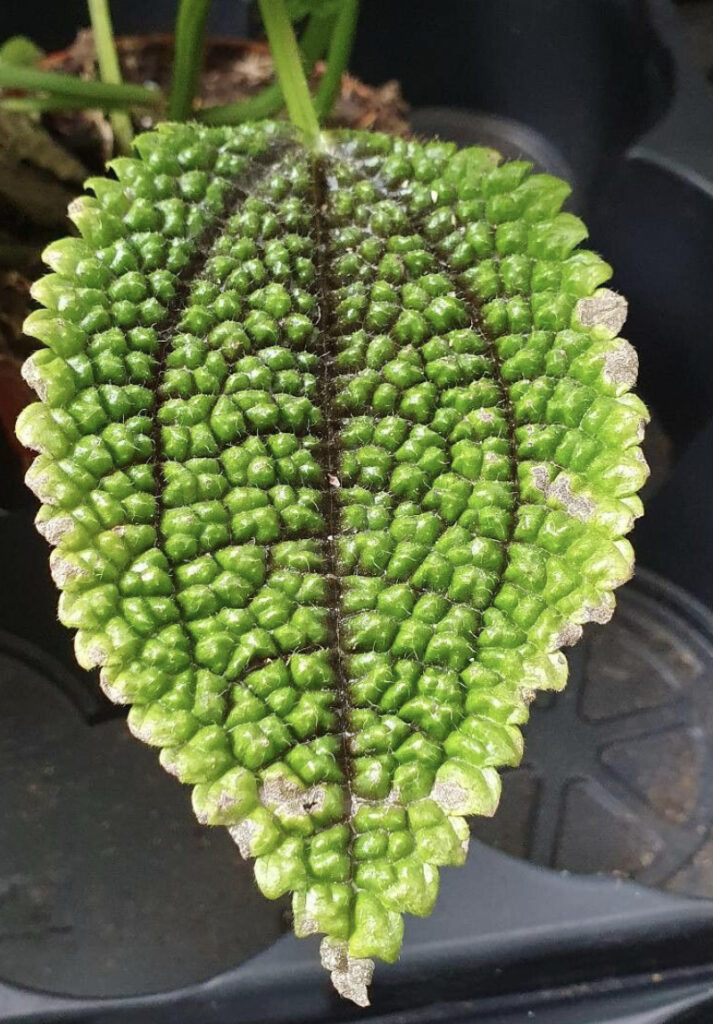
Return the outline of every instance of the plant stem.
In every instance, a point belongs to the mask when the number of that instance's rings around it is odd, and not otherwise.
[[[0,98],[0,109],[17,112],[32,113],[41,113],[55,111],[69,111],[85,109],[97,109],[105,111],[114,111],[126,109],[127,104],[114,101],[90,101],[77,97],[70,97],[39,95],[31,96],[12,96]]]
[[[215,125],[228,124],[235,124],[250,120],[257,120],[274,116],[284,107],[285,103],[280,82],[277,80],[254,96],[236,103],[205,108],[197,112],[197,119],[203,123]],[[331,18],[313,14],[310,19],[299,44],[306,76],[310,75],[317,60],[323,55],[328,42],[332,22]]]
[[[320,143],[320,129],[312,101],[293,28],[283,0],[258,0],[277,74],[282,90],[290,119],[295,126],[302,131],[306,142],[311,148],[318,148]]]
[[[198,87],[203,60],[205,28],[211,0],[181,0],[176,23],[174,60],[172,84],[168,107],[168,116],[170,120],[186,120],[191,116],[194,98]]]
[[[359,0],[342,0],[327,56],[327,68],[319,86],[315,100],[315,108],[320,122],[324,122],[330,114],[341,85],[342,75],[347,66],[352,48],[359,11]]]
[[[101,81],[106,83],[120,84],[122,79],[108,3],[108,0],[88,0],[88,6],[96,50]],[[133,136],[131,121],[129,115],[122,111],[115,111],[110,114],[110,121],[113,129],[117,150],[123,153],[130,153]]]
[[[196,111],[196,119],[202,123],[210,125],[229,125],[272,117],[280,111],[284,105],[284,101],[279,83],[275,82],[265,88],[259,93],[242,101],[229,104],[212,106]]]
[[[7,65],[0,63],[0,88],[35,90],[58,96],[77,97],[86,101],[87,105],[99,105],[105,101],[154,107],[161,104],[163,97],[159,90],[131,84],[117,84],[80,79],[76,76],[40,70],[33,68]]]

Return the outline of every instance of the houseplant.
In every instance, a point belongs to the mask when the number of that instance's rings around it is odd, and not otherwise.
[[[554,498],[556,498],[556,495],[551,496]]]

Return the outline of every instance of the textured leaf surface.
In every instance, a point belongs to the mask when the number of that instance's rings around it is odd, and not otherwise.
[[[285,125],[222,129],[170,126],[137,140],[140,158],[114,161],[118,181],[97,179],[70,212],[82,236],[51,245],[45,257],[54,272],[36,284],[35,296],[46,308],[31,315],[26,330],[47,344],[25,367],[42,400],[19,421],[19,437],[40,452],[27,479],[44,504],[37,523],[52,545],[62,621],[77,629],[76,654],[84,667],[101,666],[102,687],[113,700],[132,705],[128,725],[139,738],[160,748],[162,765],[191,786],[198,819],[229,828],[268,898],[292,892],[296,933],[325,933],[321,956],[340,992],[364,1003],[374,957],[395,960],[402,942],[402,913],[429,914],[436,898],[439,866],[463,863],[468,843],[467,814],[493,814],[499,796],[498,766],[517,764],[533,691],[561,688],[567,675],[561,646],[576,641],[586,620],[606,621],[613,610],[612,590],[632,573],[632,552],[624,537],[641,508],[636,492],[647,472],[639,447],[647,411],[629,391],[636,376],[636,355],[618,336],[626,304],[601,286],[611,271],[595,254],[575,248],[587,233],[578,218],[559,211],[568,187],[517,162],[500,166],[493,151],[346,133],[331,135],[322,157],[305,152]]]

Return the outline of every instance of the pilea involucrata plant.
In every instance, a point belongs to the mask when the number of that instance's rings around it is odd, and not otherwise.
[[[163,766],[191,787],[198,820],[228,828],[269,899],[291,893],[296,934],[322,933],[321,957],[340,993],[364,1005],[375,958],[393,962],[402,946],[403,913],[427,915],[436,901],[439,867],[464,863],[468,840],[467,815],[495,813],[499,794],[498,767],[519,763],[528,707],[538,689],[560,690],[568,673],[561,647],[579,639],[582,623],[610,619],[614,589],[632,574],[632,550],[624,538],[642,509],[636,493],[647,475],[639,445],[647,413],[634,394],[637,356],[620,336],[626,303],[602,286],[611,270],[596,254],[577,248],[587,233],[579,218],[560,210],[569,187],[522,162],[502,163],[494,151],[351,132],[321,133],[317,125],[283,0],[262,0],[262,11],[293,125],[266,121],[233,128],[169,123],[136,139],[136,157],[120,157],[69,210],[79,234],[51,245],[44,256],[53,271],[33,286],[39,304],[25,329],[46,346],[29,359],[24,374],[41,398],[17,424],[20,440],[39,452],[27,480],[43,503],[37,526],[55,548],[51,558],[62,622],[75,629],[78,663],[101,668],[101,685],[112,700],[130,705],[129,728],[158,749]]]

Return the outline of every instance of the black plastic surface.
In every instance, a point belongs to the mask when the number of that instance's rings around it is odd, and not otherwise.
[[[626,990],[626,976],[639,975],[639,984],[661,984],[660,971],[703,962],[713,939],[713,913],[707,902],[683,901],[620,881],[572,878],[545,871],[480,846],[474,849],[465,869],[443,872],[439,907],[430,919],[409,921],[409,936],[399,963],[381,967],[372,990],[373,1008],[363,1012],[338,999],[318,963],[317,940],[299,940],[287,935],[259,956],[232,971],[192,988],[127,1000],[92,1002],[45,996],[5,997],[5,1020],[45,1024],[65,1018],[74,1021],[119,1021],[194,1024],[246,1024],[265,1020],[277,1024],[377,1019],[444,1004],[481,1000],[494,1012],[497,998],[506,1006],[514,993],[533,993],[567,984],[595,987],[605,977],[609,989]],[[712,993],[710,976],[703,970],[684,976],[701,981],[703,992]],[[542,996],[530,995],[535,1006]]]
[[[183,985],[239,963],[278,937],[284,929],[284,902],[266,903],[254,885],[251,866],[243,862],[225,830],[202,829],[192,814],[188,794],[158,767],[155,752],[135,743],[121,719],[96,721],[90,701],[47,659],[9,638],[0,636],[0,804],[4,810],[0,827],[0,976],[5,980],[37,988],[91,994],[131,994]]]
[[[676,466],[669,480],[649,505],[647,516],[641,522],[636,530],[637,551],[645,562],[690,591],[709,607],[713,606],[713,422],[702,431],[688,448]]]

